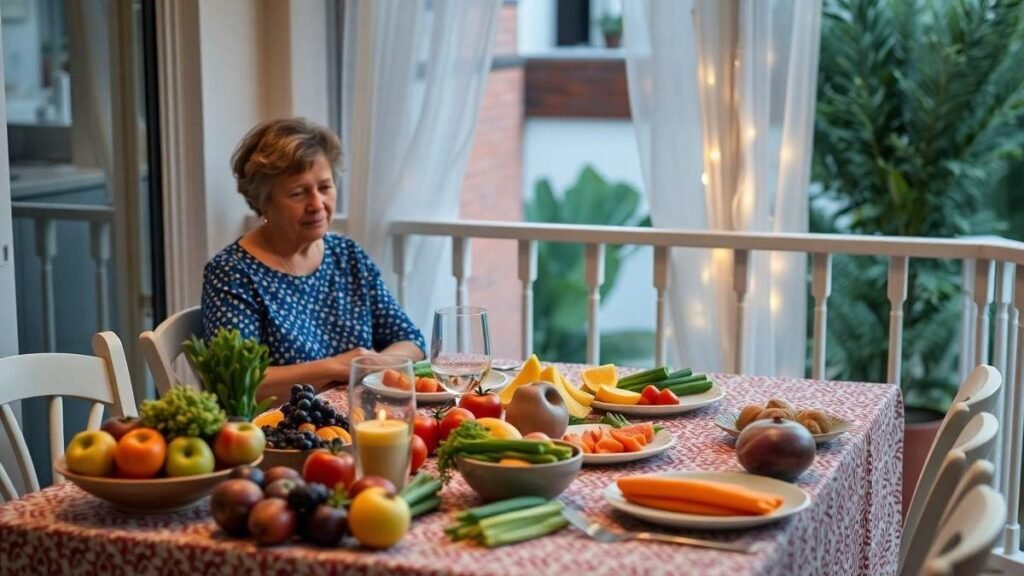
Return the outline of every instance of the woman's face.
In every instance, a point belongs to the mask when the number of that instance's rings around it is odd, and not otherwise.
[[[337,195],[332,167],[324,156],[320,155],[306,172],[281,177],[272,186],[268,205],[264,215],[267,220],[267,226],[274,235],[298,244],[313,242],[323,237],[327,232],[333,213]]]

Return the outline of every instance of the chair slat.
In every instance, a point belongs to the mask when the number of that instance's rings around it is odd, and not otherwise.
[[[64,454],[64,422],[63,399],[59,396],[55,396],[50,399],[49,416],[50,452],[52,467],[52,461]],[[63,480],[63,476],[53,469],[53,482],[56,483]]]
[[[8,404],[4,404],[0,409],[0,418],[7,437],[11,445],[26,489],[31,492],[39,490],[39,483],[23,433],[12,410]],[[0,469],[6,477],[6,472],[0,462]],[[13,494],[13,484],[11,488]]]
[[[201,308],[197,306],[177,312],[162,322],[155,330],[142,332],[139,337],[140,347],[159,394],[164,395],[173,385],[186,385],[199,388],[196,379],[179,377],[179,372],[175,370],[176,361],[182,353],[182,343],[193,336],[202,334]],[[190,373],[191,369],[186,362],[182,362],[185,366],[184,373]]]

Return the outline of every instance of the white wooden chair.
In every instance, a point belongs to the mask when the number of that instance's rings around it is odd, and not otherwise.
[[[917,527],[929,494],[947,453],[951,450],[972,416],[984,412],[993,413],[1003,379],[997,369],[987,365],[979,365],[970,373],[961,386],[937,433],[919,477],[904,523],[904,537],[901,543],[900,557],[902,562],[905,557],[909,543],[908,534],[912,534]]]
[[[945,525],[953,512],[966,495],[969,492],[975,487],[981,485],[986,485],[991,486],[994,478],[995,468],[991,461],[985,460],[978,460],[971,465],[965,472],[952,497],[942,518],[939,523],[939,527]]]
[[[51,462],[64,453],[64,436],[63,397],[72,397],[96,402],[90,412],[87,429],[98,429],[102,423],[104,404],[111,407],[112,416],[138,416],[124,350],[121,342],[113,332],[102,332],[94,335],[92,343],[95,356],[60,353],[47,353],[13,356],[0,359],[0,419],[14,452],[27,493],[39,490],[38,479],[21,429],[10,406],[11,402],[40,397],[50,397],[49,417],[50,452]],[[5,467],[0,462],[0,501],[12,500],[19,497]],[[63,479],[54,471],[54,483]]]
[[[980,413],[973,417],[956,440],[944,459],[941,467],[924,501],[920,516],[915,526],[908,526],[904,531],[901,543],[901,573],[909,575],[918,574],[938,530],[940,522],[958,496],[959,486],[966,481],[977,484],[978,478],[975,474],[968,478],[967,472],[974,464],[987,458],[994,448],[999,427],[998,420],[990,413]]]
[[[991,550],[1002,531],[1006,518],[1006,507],[1003,497],[989,486],[980,485],[968,491],[941,528],[937,537],[931,547],[921,573],[930,576],[973,576],[980,573],[985,566]]]
[[[178,312],[164,320],[155,330],[142,332],[139,337],[141,348],[159,394],[164,395],[173,386],[178,384],[200,388],[198,381],[194,378],[182,380],[175,372],[174,363],[182,355],[182,343],[194,335],[202,334],[202,321],[200,307],[196,306]]]

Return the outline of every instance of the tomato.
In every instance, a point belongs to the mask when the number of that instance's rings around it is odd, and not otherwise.
[[[655,385],[648,385],[641,391],[641,404],[657,404],[660,392],[660,391]]]
[[[444,416],[439,423],[439,437],[441,441],[447,439],[450,433],[461,425],[462,422],[468,420],[475,420],[474,414],[468,410],[456,407],[458,408],[452,408],[445,412]]]
[[[459,403],[459,406],[471,412],[477,418],[487,418],[487,417],[500,419],[502,414],[502,406],[500,398],[496,394],[489,392],[483,392],[482,388],[478,387],[473,393],[463,395]]]
[[[160,432],[152,428],[135,428],[126,434],[118,441],[114,456],[119,476],[125,478],[136,478],[140,479],[156,477],[164,466],[167,453],[167,444]]]
[[[435,393],[439,391],[439,385],[436,379],[424,377],[420,377],[416,379],[415,386],[415,391],[419,393]]]
[[[668,389],[660,390],[657,400],[656,404],[661,405],[679,405],[679,400],[675,393]]]
[[[345,453],[333,454],[324,450],[313,452],[305,461],[302,472],[303,479],[308,483],[316,482],[323,484],[333,491],[339,483],[343,485],[346,489],[352,484],[355,478],[355,464],[352,455]]]
[[[422,440],[427,449],[428,453],[432,453],[436,450],[439,443],[439,439],[438,420],[432,415],[424,415],[420,414],[415,417],[414,426],[414,434]]]
[[[411,473],[415,473],[422,465],[425,461],[428,455],[428,451],[427,446],[420,436],[414,434],[412,440]]]

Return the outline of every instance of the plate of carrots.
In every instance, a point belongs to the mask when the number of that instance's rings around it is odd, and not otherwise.
[[[607,424],[584,424],[569,426],[562,440],[579,446],[583,452],[583,465],[603,465],[623,463],[652,457],[662,453],[674,444],[675,438],[671,432],[649,422],[644,422],[618,427]]]
[[[798,513],[810,505],[810,495],[798,486],[768,477],[738,472],[710,472],[677,470],[643,475],[622,476],[605,488],[604,496],[611,506],[622,512],[649,522],[673,527],[712,530],[744,529],[775,522]]]

